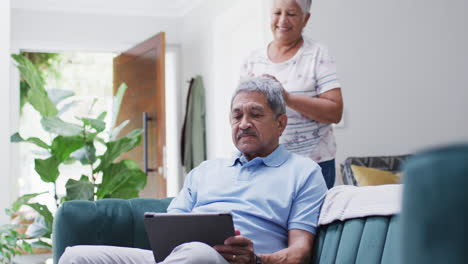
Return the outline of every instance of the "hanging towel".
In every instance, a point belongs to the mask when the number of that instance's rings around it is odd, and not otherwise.
[[[187,96],[185,117],[181,137],[181,157],[182,163],[185,167],[187,173],[206,159],[206,138],[205,117],[206,113],[205,106],[205,93],[202,78],[199,75],[191,79],[189,89]]]

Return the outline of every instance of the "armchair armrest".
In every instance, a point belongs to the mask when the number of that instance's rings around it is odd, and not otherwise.
[[[87,201],[73,201],[65,202],[57,211],[53,226],[53,257],[56,264],[67,246],[82,245],[106,245],[132,247],[150,249],[143,223],[143,218],[144,212],[150,211],[155,212],[165,212],[172,198],[159,199],[141,198],[129,199],[131,200],[115,199],[104,199],[93,202]]]

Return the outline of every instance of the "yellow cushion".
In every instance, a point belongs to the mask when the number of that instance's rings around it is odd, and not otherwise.
[[[351,165],[352,172],[358,183],[358,186],[380,185],[389,184],[396,184],[400,182],[400,175],[390,172],[382,170],[371,168],[355,165]]]

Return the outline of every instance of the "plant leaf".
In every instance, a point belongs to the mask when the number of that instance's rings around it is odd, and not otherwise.
[[[33,253],[32,246],[32,245],[27,242],[28,241],[22,240],[22,245],[26,252],[27,252],[31,254]]]
[[[6,215],[11,217],[13,213],[13,210],[9,209],[10,208],[5,208],[5,213]],[[0,228],[0,233],[1,231],[1,226]]]
[[[5,237],[6,245],[14,247],[16,247],[17,244],[16,243],[18,239],[17,240],[17,236],[15,232],[9,232],[12,234],[7,234]]]
[[[13,202],[12,206],[12,210],[13,212],[17,212],[20,208],[23,205],[27,204],[31,199],[43,194],[48,193],[46,192],[42,192],[40,193],[36,193],[23,195]]]
[[[44,117],[41,119],[41,123],[44,129],[48,132],[64,136],[74,136],[78,135],[82,133],[82,129],[80,126],[70,123],[65,122],[59,118],[57,117]]]
[[[106,145],[107,141],[106,143],[106,139],[105,141],[104,139],[100,137],[96,137],[95,139],[96,141],[101,143],[102,145]]]
[[[70,165],[75,163],[76,161],[76,159],[75,159],[70,155],[67,159],[62,162],[64,165]]]
[[[69,109],[74,106],[79,102],[75,100],[71,102],[64,105],[59,111],[57,115],[57,116],[61,116],[64,113]]]
[[[40,240],[36,241],[35,241],[31,243],[31,247],[36,248],[42,248],[51,249],[52,247],[52,245],[44,241]]]
[[[110,140],[115,140],[121,131],[130,121],[131,120],[126,120],[124,121],[117,127],[113,129],[111,135]]]
[[[53,116],[57,115],[58,111],[54,103],[50,100],[44,87],[44,83],[37,68],[32,64],[30,60],[20,55],[16,54],[12,54],[12,58],[18,63],[17,67],[19,70],[23,79],[27,82],[30,88],[27,92],[27,96],[26,97],[28,101],[41,115],[46,117]]]
[[[54,219],[52,214],[47,207],[47,206],[37,203],[28,203],[26,205],[32,208],[39,213],[40,216],[42,216],[45,222],[45,225],[49,231],[49,233],[52,233],[52,227],[53,221]]]
[[[23,142],[25,141],[17,131],[15,134],[11,135],[10,140],[10,142]]]
[[[125,137],[135,139],[140,138],[143,131],[142,129],[134,129],[134,130],[127,134]]]
[[[79,160],[82,165],[94,164],[97,160],[96,155],[96,149],[93,143],[89,142],[83,147],[72,153],[71,155],[74,159]]]
[[[95,172],[105,169],[107,167],[122,154],[131,150],[140,143],[142,130],[140,129],[136,129],[125,136],[121,138],[116,141],[111,141],[106,143],[107,150],[100,158],[101,162]]]
[[[20,111],[21,113],[24,106],[28,101],[28,94],[30,87],[27,83],[26,81],[22,80],[20,82]]]
[[[108,198],[117,198],[128,199],[138,197],[139,191],[143,189],[146,184],[146,175],[135,161],[129,160],[123,160],[116,164],[112,164],[106,168],[103,172],[102,184],[101,184],[97,193],[97,199]]]
[[[56,89],[48,89],[47,92],[48,96],[52,102],[56,105],[62,101],[63,100],[76,94],[75,93],[75,92],[70,90]]]
[[[85,122],[84,120],[86,120],[87,124],[88,124],[98,132],[101,132],[105,130],[106,126],[105,122],[101,120],[97,119],[85,118],[81,119]]]
[[[96,118],[102,121],[104,121],[105,117],[106,117],[107,113],[106,111],[103,112]]]
[[[10,137],[10,141],[13,142],[28,142],[34,144],[39,147],[46,149],[49,149],[50,147],[50,146],[40,139],[36,137],[31,137],[27,139],[23,139],[18,132],[17,132]]]
[[[56,157],[60,162],[65,162],[63,161],[67,160],[71,153],[72,153],[81,148],[85,145],[85,143],[84,139],[80,136],[67,136],[69,137],[62,136],[58,136],[53,140],[51,150],[52,155]]]
[[[36,238],[46,236],[48,233],[50,236],[50,230],[48,229],[46,221],[42,215],[38,215],[40,216],[37,216],[32,224],[28,226],[27,231],[26,229],[25,235],[30,238]]]
[[[60,163],[60,161],[54,156],[52,156],[47,159],[35,159],[35,169],[36,171],[40,176],[43,181],[46,182],[54,183],[57,179],[59,175],[59,172],[58,167]]]
[[[50,99],[48,99],[47,95],[43,96],[41,92],[35,89],[30,89],[29,93],[28,101],[41,115],[45,117],[50,117],[58,115],[58,111],[56,107]]]
[[[116,124],[119,113],[122,100],[125,93],[127,89],[127,85],[124,83],[122,83],[119,87],[117,92],[115,96],[113,97],[112,110],[112,114],[110,126],[110,131],[114,131],[113,130]],[[111,138],[111,136],[112,132],[110,132],[109,138]]]
[[[65,185],[66,189],[67,200],[84,200],[93,201],[94,199],[94,187],[93,183],[90,182],[88,177],[84,175],[82,175],[80,180],[78,181],[73,179],[69,179]]]
[[[88,109],[88,113],[91,113],[93,108],[94,108],[94,107],[98,100],[97,98],[94,98],[89,110]]]

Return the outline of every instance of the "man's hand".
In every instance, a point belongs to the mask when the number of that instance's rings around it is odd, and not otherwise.
[[[230,237],[225,240],[223,245],[217,245],[213,247],[219,253],[230,263],[255,264],[255,257],[253,245],[252,241],[246,237],[240,235],[240,231],[236,229],[236,236]]]

